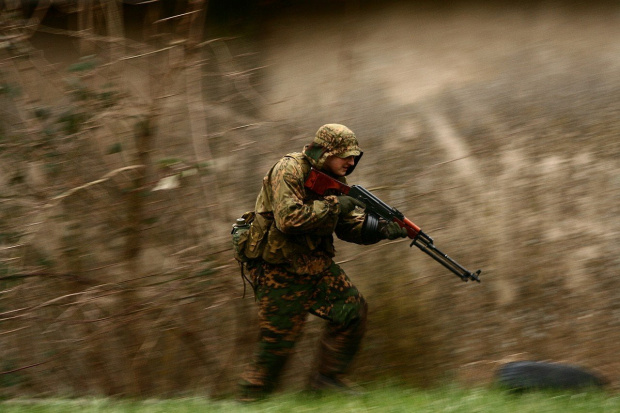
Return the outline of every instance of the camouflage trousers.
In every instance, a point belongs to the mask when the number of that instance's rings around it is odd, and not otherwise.
[[[320,342],[320,346],[316,362],[316,370],[327,377],[338,377],[346,373],[359,347],[366,328],[367,310],[367,303],[341,268],[333,262],[327,270],[317,275],[301,275],[288,272],[280,266],[261,262],[249,268],[250,275],[255,285],[259,311],[259,322],[260,332],[258,349],[253,360],[242,376],[240,383],[242,395],[264,395],[270,393],[275,388],[279,376],[303,329],[308,313],[315,315],[327,321]]]

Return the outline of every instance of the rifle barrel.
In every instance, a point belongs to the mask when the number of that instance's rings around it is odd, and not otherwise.
[[[474,281],[481,282],[478,276],[481,272],[480,268],[475,272],[470,272],[447,255],[423,238],[419,237],[416,237],[409,246],[415,245],[417,247],[443,266],[458,276],[464,281],[466,282],[470,280]]]

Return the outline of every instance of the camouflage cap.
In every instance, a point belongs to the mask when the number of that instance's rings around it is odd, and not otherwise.
[[[343,158],[351,156],[359,156],[363,153],[359,147],[357,139],[354,133],[346,126],[339,124],[327,124],[320,127],[316,133],[313,143],[326,149],[325,155],[329,156],[334,155]]]

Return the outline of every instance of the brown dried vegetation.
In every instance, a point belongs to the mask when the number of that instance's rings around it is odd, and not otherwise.
[[[620,11],[617,6],[579,10],[549,7],[414,9],[395,3],[382,8],[343,7],[329,13],[301,14],[294,8],[262,20],[261,36],[222,37],[205,32],[203,1],[190,2],[172,18],[161,15],[156,2],[141,11],[141,24],[122,24],[122,10],[115,1],[66,3],[60,11],[42,6],[25,19],[17,3],[6,2],[0,17],[0,395],[169,395],[191,393],[218,395],[232,391],[238,374],[251,355],[256,328],[252,298],[241,299],[244,290],[229,245],[229,229],[236,216],[251,208],[263,174],[283,153],[300,149],[321,123],[341,121],[355,130],[366,153],[350,182],[362,184],[405,213],[435,239],[440,248],[471,269],[483,268],[482,284],[464,284],[423,254],[400,241],[369,247],[338,244],[343,267],[364,293],[371,305],[369,332],[354,375],[361,380],[396,376],[417,387],[456,380],[467,385],[489,384],[499,363],[522,358],[571,362],[602,372],[618,389],[620,317],[619,245],[620,157]],[[310,368],[319,322],[312,320],[287,373],[287,388],[298,387]],[[44,48],[44,33],[85,57],[69,66],[57,55],[59,42]],[[53,10],[74,22],[79,31],[40,23]],[[124,30],[145,30],[132,41]]]

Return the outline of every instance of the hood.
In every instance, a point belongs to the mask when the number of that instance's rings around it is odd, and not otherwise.
[[[305,146],[303,150],[304,155],[315,168],[321,170],[326,159],[332,155],[344,158],[354,155],[354,165],[349,168],[346,175],[352,173],[364,153],[360,148],[355,134],[346,126],[338,124],[326,124],[319,128],[311,144]]]

